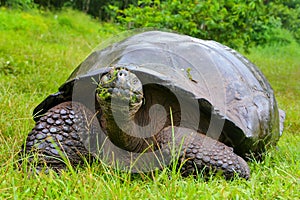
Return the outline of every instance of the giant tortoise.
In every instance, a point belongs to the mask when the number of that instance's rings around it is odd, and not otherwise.
[[[74,166],[85,161],[104,160],[109,164],[134,172],[152,170],[175,162],[183,175],[190,175],[200,172],[205,173],[209,172],[220,173],[229,178],[235,175],[249,179],[250,171],[246,161],[249,157],[258,158],[270,147],[276,144],[281,135],[284,112],[278,109],[272,88],[260,70],[251,62],[235,51],[215,41],[206,41],[179,34],[159,31],[147,31],[132,36],[92,53],[78,66],[56,93],[50,95],[35,108],[33,113],[36,124],[27,137],[23,150],[24,155],[38,155],[37,168],[45,166],[57,170],[65,168],[67,162]]]

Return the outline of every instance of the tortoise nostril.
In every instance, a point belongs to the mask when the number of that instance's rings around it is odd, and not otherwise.
[[[120,70],[118,73],[118,77],[126,77],[128,74],[129,73],[125,70]]]

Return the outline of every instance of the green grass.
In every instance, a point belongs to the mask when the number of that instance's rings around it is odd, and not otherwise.
[[[278,149],[271,150],[262,162],[248,162],[252,171],[250,181],[239,179],[227,181],[220,177],[212,177],[206,181],[201,178],[183,178],[175,173],[167,170],[149,175],[133,176],[107,169],[95,164],[91,167],[81,168],[76,172],[70,171],[58,176],[52,174],[48,175],[30,176],[25,171],[16,169],[15,164],[17,159],[16,155],[30,130],[34,125],[31,114],[35,106],[49,94],[56,92],[58,87],[64,82],[75,67],[104,39],[115,34],[119,31],[117,26],[110,24],[101,24],[80,13],[73,11],[65,11],[53,14],[48,12],[41,13],[36,11],[26,12],[11,11],[0,7],[0,135],[0,199],[38,199],[42,198],[53,199],[161,199],[300,199],[300,135],[300,114],[300,48],[298,44],[294,43],[284,46],[275,45],[268,47],[253,49],[251,54],[247,56],[263,71],[273,87],[278,101],[279,107],[285,110],[287,115],[284,133],[278,144]]]

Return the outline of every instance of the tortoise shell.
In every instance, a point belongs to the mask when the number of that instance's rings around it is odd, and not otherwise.
[[[181,111],[181,126],[197,129],[233,148],[236,153],[244,157],[251,152],[258,154],[264,151],[266,147],[276,143],[281,135],[282,128],[279,111],[272,88],[263,74],[256,66],[239,53],[226,46],[214,41],[208,41],[174,33],[155,31],[150,31],[137,34],[99,50],[93,52],[78,66],[64,84],[60,87],[58,92],[49,96],[34,109],[35,120],[39,118],[37,114],[42,114],[52,107],[62,102],[69,100],[81,102],[91,109],[95,111],[95,90],[98,84],[95,84],[101,75],[107,73],[111,66],[125,67],[137,75],[147,90],[147,85],[152,84],[160,85],[173,93],[180,103]]]

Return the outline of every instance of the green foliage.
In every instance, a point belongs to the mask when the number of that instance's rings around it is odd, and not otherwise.
[[[22,9],[26,10],[31,9],[35,7],[34,0],[1,0],[1,2],[0,6],[5,6],[16,9]]]
[[[247,50],[254,46],[275,43],[285,44],[291,42],[283,37],[279,37],[276,30],[283,28],[292,32],[294,38],[300,43],[300,2],[297,0],[199,0],[130,0],[123,1],[107,0],[63,0],[59,1],[53,0],[1,0],[1,5],[22,9],[28,9],[36,7],[53,10],[59,10],[68,7],[82,11],[100,20],[120,23],[125,29],[129,29],[149,27],[159,29],[167,29],[200,38],[216,40],[233,48]]]
[[[299,43],[300,41],[300,1],[294,0],[281,0],[276,2],[278,3],[272,2],[266,5],[269,7],[268,13],[269,11],[269,14],[275,16],[277,20],[281,23],[281,27],[290,31]],[[273,38],[274,40],[278,39],[278,36],[277,38],[275,34]]]
[[[204,0],[166,0],[162,1],[156,0],[145,0],[138,2],[138,6],[131,5],[127,9],[121,10],[111,6],[112,10],[117,10],[117,21],[129,28],[151,27],[160,29],[165,28],[181,33],[204,39],[210,39],[218,41],[235,49],[240,48],[249,49],[249,47],[256,45],[265,44],[270,41],[273,36],[273,28],[281,28],[281,19],[275,11],[277,6],[287,7],[283,5],[272,3],[265,5],[262,0],[214,0],[202,1]],[[269,15],[269,6],[274,10],[273,14]],[[290,23],[295,22],[292,19]]]
[[[137,0],[116,1],[114,0],[59,0],[61,1],[53,0],[34,0],[34,2],[43,8],[50,9],[60,10],[64,7],[70,7],[84,12],[98,19],[108,21],[114,18],[114,14],[115,12],[110,10],[109,8],[110,6],[114,6],[118,8],[118,9],[122,9],[127,8],[129,4],[136,5],[137,1]]]

